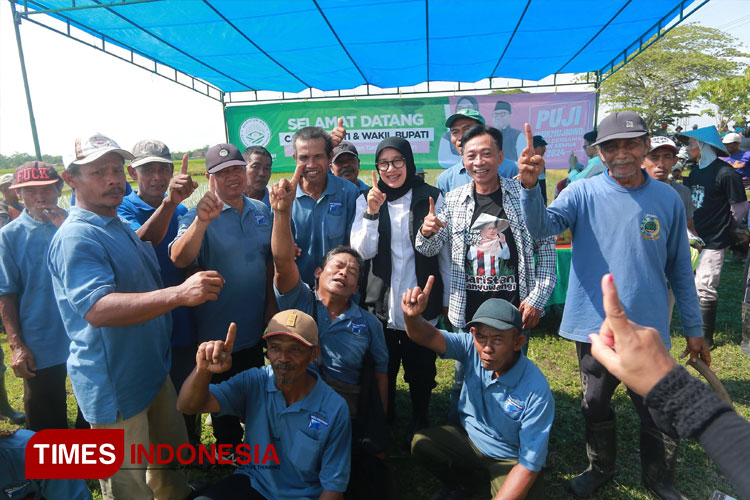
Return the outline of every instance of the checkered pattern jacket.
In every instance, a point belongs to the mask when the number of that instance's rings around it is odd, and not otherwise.
[[[555,238],[533,239],[527,230],[521,207],[520,197],[521,187],[519,180],[500,178],[503,204],[518,250],[520,292],[520,299],[538,310],[543,310],[557,282],[556,267]],[[437,217],[447,224],[438,233],[426,239],[419,231],[415,242],[415,249],[426,256],[436,256],[443,245],[450,242],[451,247],[451,281],[450,285],[449,320],[456,327],[463,328],[465,324],[466,291],[465,286],[465,256],[470,243],[469,232],[475,206],[474,195],[474,183],[471,182],[448,193]]]

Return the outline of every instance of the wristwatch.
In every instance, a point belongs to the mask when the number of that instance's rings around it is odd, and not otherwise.
[[[363,213],[363,218],[369,220],[378,220],[379,218],[379,212],[374,214],[369,214],[366,212]]]

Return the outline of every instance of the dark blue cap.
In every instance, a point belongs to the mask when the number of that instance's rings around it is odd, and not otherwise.
[[[493,298],[485,301],[479,306],[472,319],[466,326],[468,327],[475,323],[481,323],[499,330],[508,330],[515,328],[522,331],[522,316],[519,310],[506,300],[497,298]]]

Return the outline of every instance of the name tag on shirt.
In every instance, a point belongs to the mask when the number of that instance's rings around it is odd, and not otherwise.
[[[329,424],[324,415],[317,413],[311,413],[309,416],[309,421],[308,428],[318,430],[326,428],[330,425]]]
[[[331,201],[333,202],[329,202],[329,208],[328,212],[332,215],[339,216],[343,214],[343,204],[340,202],[335,202]]]

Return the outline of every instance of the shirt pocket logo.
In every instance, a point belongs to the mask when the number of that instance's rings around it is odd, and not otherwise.
[[[254,215],[256,222],[258,225],[263,226],[267,225],[266,219],[264,215],[259,213]]]
[[[330,215],[339,216],[343,215],[344,210],[343,209],[343,203],[339,202],[338,202],[333,201],[329,202],[328,212]]]

